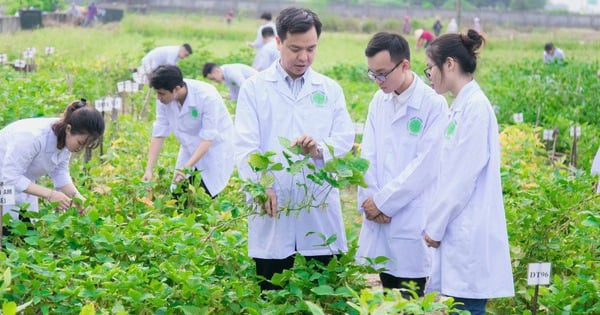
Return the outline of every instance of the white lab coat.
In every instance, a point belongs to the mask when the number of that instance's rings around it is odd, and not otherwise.
[[[202,140],[213,141],[205,155],[195,164],[195,168],[199,170],[206,186],[212,196],[216,195],[226,186],[234,167],[233,152],[233,142],[235,138],[235,133],[231,117],[226,108],[222,98],[214,86],[201,81],[184,79],[187,87],[187,96],[181,109],[176,99],[166,105],[156,100],[156,119],[154,123],[152,137],[168,137],[172,132],[181,144],[175,168],[182,168],[191,157]]]
[[[255,56],[253,64],[253,68],[257,69],[257,71],[262,71],[266,69],[277,60],[279,59],[280,53],[276,43],[275,39],[273,38],[265,45],[259,50]]]
[[[230,101],[237,101],[239,92],[240,89],[245,80],[249,78],[258,73],[255,69],[245,64],[228,64],[220,66],[223,74],[223,82],[227,87],[229,91]]]
[[[25,203],[29,204],[29,211],[38,211],[38,201],[37,197],[24,192],[31,184],[41,177],[47,174],[51,177],[55,188],[60,188],[72,182],[69,172],[69,164],[71,153],[66,147],[60,150],[57,149],[57,138],[51,128],[52,124],[56,122],[59,118],[31,118],[13,122],[0,131],[0,180],[6,185],[12,185],[15,189],[15,206],[4,206],[4,212],[10,211],[10,215],[16,220],[18,216],[18,206]]]
[[[385,268],[385,272],[397,277],[410,278],[428,277],[431,269],[431,252],[422,239],[426,216],[426,201],[430,198],[439,166],[443,131],[447,124],[448,114],[448,106],[445,98],[435,92],[413,73],[414,79],[410,87],[399,96],[394,93],[386,94],[380,90],[375,94],[370,104],[361,147],[362,157],[370,161],[370,166],[365,175],[368,188],[358,188],[358,206],[362,212],[361,204],[371,195],[375,203],[382,212],[391,218],[391,224],[380,224],[364,218],[358,242],[359,247],[356,255],[359,262],[366,263],[365,257],[375,258],[379,256],[389,257],[387,263],[375,267]]]
[[[596,175],[600,175],[600,148],[599,148],[595,156],[591,169],[591,174]],[[600,184],[598,184],[597,187],[597,193],[600,193]]]
[[[558,61],[563,61],[565,57],[563,50],[555,47],[555,49],[553,53],[552,54],[548,54],[545,50],[543,53],[543,61],[546,63],[554,62],[555,60]]]
[[[326,148],[326,144],[332,146],[336,156],[343,156],[351,149],[354,138],[354,127],[346,107],[343,91],[337,83],[329,78],[309,69],[304,75],[305,81],[296,98],[284,78],[279,63],[274,63],[271,67],[247,80],[242,87],[237,106],[235,123],[238,136],[236,143],[236,156],[239,160],[238,169],[241,179],[251,178],[257,180],[257,174],[248,167],[247,159],[251,153],[272,151],[277,153],[274,159],[286,165],[278,138],[283,137],[292,140],[301,135],[307,134],[313,137],[323,148],[323,160],[313,161],[317,167],[322,167],[324,162],[331,160],[332,156]],[[296,253],[306,256],[329,255],[347,251],[347,244],[338,190],[333,189],[329,195],[324,209],[311,208],[310,213],[305,210],[272,218],[266,215],[257,215],[249,217],[249,256],[256,258],[273,259],[282,259]],[[277,180],[273,188],[277,195],[279,205],[286,204],[290,199],[293,203],[301,192],[284,170],[274,174]],[[317,235],[319,232],[328,237],[335,234],[338,239],[328,247],[319,246],[325,242]],[[318,233],[307,236],[308,231]],[[322,198],[322,194],[317,195],[317,199]],[[303,181],[296,178],[295,183]]]
[[[142,65],[144,69],[148,69],[153,70],[162,65],[177,65],[178,59],[178,54],[181,46],[164,46],[155,48],[143,57],[142,61]]]
[[[439,291],[444,295],[463,298],[484,299],[513,296],[514,289],[505,216],[503,202],[500,171],[500,151],[498,127],[494,112],[488,99],[474,79],[463,87],[452,104],[451,109],[450,121],[444,135],[442,158],[443,163],[438,180],[434,201],[428,214],[426,233],[434,240],[442,241],[434,259],[434,266],[428,291]]]
[[[257,30],[257,35],[255,39],[252,44],[252,47],[256,49],[260,49],[264,46],[262,34],[262,29],[265,27],[271,27],[276,35],[277,35],[277,31],[275,23],[271,21],[270,21],[260,26]]]

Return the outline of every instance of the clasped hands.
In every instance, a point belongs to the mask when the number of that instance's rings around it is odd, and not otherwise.
[[[388,216],[381,212],[376,205],[373,200],[373,197],[369,197],[362,203],[361,207],[362,207],[364,212],[367,219],[381,224],[386,224],[391,222],[391,217]]]

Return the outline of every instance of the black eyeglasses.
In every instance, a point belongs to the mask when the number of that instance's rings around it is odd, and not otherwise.
[[[378,80],[382,82],[385,82],[388,76],[400,65],[401,65],[404,60],[402,60],[402,61],[396,64],[391,70],[384,74],[375,74],[373,71],[369,70],[367,72],[369,79],[374,80]]]

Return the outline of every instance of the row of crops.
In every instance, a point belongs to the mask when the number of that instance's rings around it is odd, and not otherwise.
[[[225,191],[215,200],[190,190],[187,208],[172,199],[168,189],[177,149],[176,140],[168,138],[157,167],[158,175],[153,183],[141,183],[153,114],[141,118],[124,113],[108,124],[103,155],[96,151],[87,165],[82,156],[72,160],[72,176],[88,200],[88,213],[81,217],[75,210],[57,214],[50,205],[43,205],[31,230],[25,223],[3,221],[14,235],[5,238],[0,258],[0,304],[15,306],[30,302],[24,313],[190,314],[219,313],[276,314],[306,312],[333,314],[356,314],[406,312],[421,314],[447,309],[450,302],[435,301],[433,295],[414,301],[404,301],[397,295],[367,289],[366,274],[374,271],[353,262],[360,220],[355,211],[354,186],[341,192],[350,251],[327,266],[317,267],[298,259],[293,270],[274,278],[285,290],[261,294],[254,277],[254,264],[247,254],[246,208],[242,182],[234,175]],[[533,288],[526,285],[527,263],[545,260],[553,264],[551,284],[540,289],[539,310],[549,314],[600,314],[600,198],[592,192],[595,179],[588,174],[592,158],[600,144],[600,79],[596,77],[599,61],[587,55],[596,46],[568,44],[572,58],[564,65],[543,65],[539,59],[541,48],[529,42],[522,43],[524,58],[503,58],[513,53],[511,43],[504,47],[491,41],[490,47],[482,52],[482,62],[477,78],[497,110],[501,130],[503,186],[516,290],[515,298],[495,300],[487,308],[494,314],[526,314],[531,308]],[[174,22],[170,16],[127,17],[121,25],[87,30],[64,28],[1,36],[0,52],[15,56],[28,46],[56,46],[55,54],[36,57],[37,72],[21,73],[0,65],[0,128],[17,118],[58,115],[69,101],[83,97],[94,100],[115,92],[117,82],[127,79],[147,49],[164,44],[192,43],[194,54],[179,64],[187,77],[201,78],[201,66],[205,61],[251,63],[252,51],[243,47],[245,38],[254,36],[249,22],[231,30],[222,28],[219,21],[192,17]],[[350,114],[356,122],[363,122],[371,96],[378,88],[367,79],[362,50],[368,39],[363,34],[324,33],[315,68],[334,78],[343,86]],[[145,101],[146,90],[126,97],[125,103],[139,113]],[[328,40],[334,46],[344,42],[357,57],[337,55],[346,53],[327,45]],[[542,140],[543,130],[558,128],[556,142]],[[568,130],[574,125],[582,127],[573,155],[574,140]],[[424,56],[415,51],[412,64],[420,74]],[[523,123],[514,123],[514,113],[523,113]],[[556,154],[551,160],[548,156],[553,144]],[[227,103],[232,114],[236,104]]]

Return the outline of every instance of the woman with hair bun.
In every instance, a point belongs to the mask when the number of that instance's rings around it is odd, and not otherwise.
[[[440,94],[449,92],[454,96],[449,123],[444,133],[442,156],[444,163],[439,172],[436,197],[429,206],[424,239],[428,246],[436,248],[432,274],[427,291],[437,291],[446,296],[454,297],[457,302],[464,303],[458,307],[474,314],[485,314],[487,299],[514,296],[514,290],[500,175],[500,147],[497,121],[489,100],[473,77],[477,63],[477,51],[485,41],[476,30],[469,30],[467,34],[445,34],[434,40],[426,50],[427,65],[425,72],[434,90]]]
[[[18,219],[20,206],[24,204],[29,204],[28,211],[38,211],[38,196],[51,202],[58,203],[58,210],[67,210],[72,204],[73,200],[80,202],[84,200],[72,181],[69,171],[69,165],[71,154],[82,150],[87,147],[96,147],[99,139],[104,133],[105,125],[101,114],[83,100],[70,103],[61,118],[32,118],[15,121],[4,127],[0,132],[0,181],[5,187],[12,186],[15,194],[15,205],[4,205],[4,213],[9,213],[14,219]],[[36,184],[36,180],[45,175],[49,175],[53,182],[55,188],[49,188]],[[81,204],[75,204],[80,208]]]

